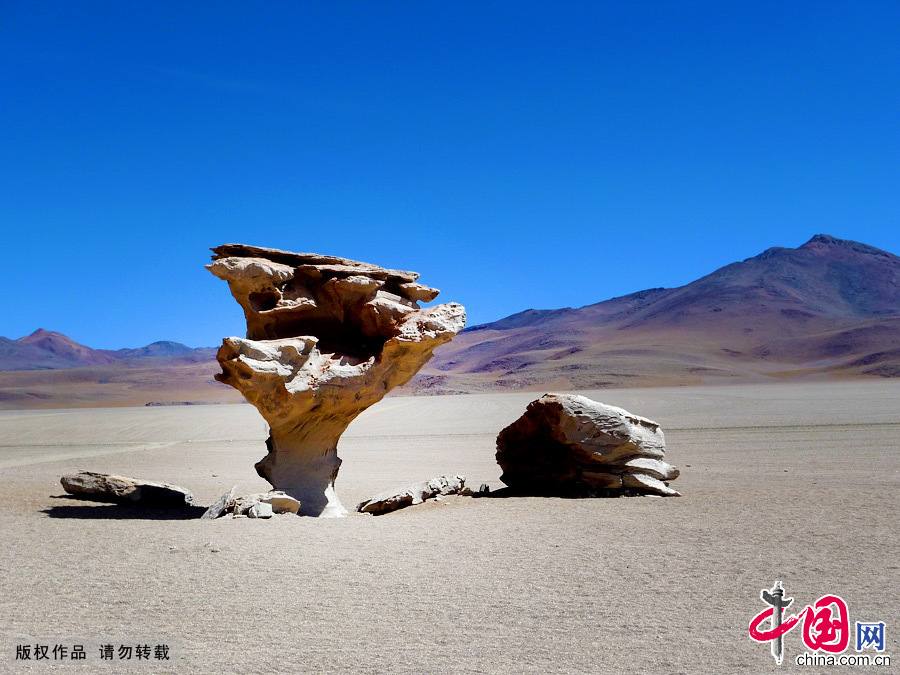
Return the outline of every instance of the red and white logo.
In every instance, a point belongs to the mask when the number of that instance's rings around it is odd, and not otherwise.
[[[849,610],[846,601],[840,596],[833,594],[824,595],[795,614],[786,614],[785,610],[793,604],[793,598],[786,597],[781,581],[776,581],[772,589],[761,589],[760,599],[769,606],[751,619],[748,628],[750,639],[760,643],[770,643],[771,652],[777,664],[782,664],[784,657],[784,636],[800,625],[802,641],[808,651],[834,655],[841,654],[849,648],[851,633]],[[868,647],[882,653],[885,647],[885,624],[856,621],[856,651],[860,652]]]

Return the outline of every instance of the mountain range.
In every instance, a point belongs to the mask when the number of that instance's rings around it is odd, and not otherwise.
[[[446,344],[403,391],[407,393],[461,393],[502,389],[558,390],[620,386],[648,386],[782,380],[799,378],[900,377],[900,257],[872,246],[818,234],[798,248],[773,247],[756,256],[726,266],[678,288],[653,288],[578,308],[530,309],[490,323],[471,327]],[[41,329],[16,340],[0,338],[0,371],[0,388],[0,406],[115,405],[202,401],[237,401],[236,393],[212,380],[217,369],[212,348],[191,348],[175,342],[157,342],[137,349],[99,350],[84,346],[61,334]]]
[[[215,348],[192,348],[177,342],[167,341],[158,341],[142,347],[113,350],[94,349],[81,344],[60,333],[40,328],[28,335],[14,340],[0,336],[0,370],[7,371],[60,369],[117,364],[134,364],[156,360],[167,363],[195,363],[199,361],[207,361],[215,356]]]
[[[900,257],[865,244],[819,234],[798,248],[773,247],[758,255],[722,268],[678,288],[654,288],[578,308],[527,310],[492,323],[472,327],[442,348],[419,375],[415,386],[422,391],[468,391],[501,388],[574,388],[773,380],[800,377],[900,376]]]
[[[137,348],[113,350],[95,349],[85,346],[58,332],[39,329],[28,335],[17,339],[0,337],[0,408],[97,407],[119,405],[137,405],[210,402],[236,402],[241,399],[213,380],[218,369],[213,348],[192,348],[176,342],[161,341]]]

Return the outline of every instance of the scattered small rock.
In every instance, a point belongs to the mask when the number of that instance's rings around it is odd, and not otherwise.
[[[459,493],[461,495],[475,498],[489,496],[490,494],[490,488],[488,484],[482,483],[476,491],[468,487],[464,487]]]
[[[200,519],[215,519],[220,517],[226,513],[233,505],[234,499],[234,493],[237,486],[233,486],[230,491],[224,494],[204,512]]]
[[[255,502],[247,511],[247,517],[252,518],[266,519],[273,517],[273,511],[272,504],[265,502]]]
[[[298,515],[301,504],[298,500],[281,491],[275,490],[264,493],[257,493],[236,497],[234,496],[236,485],[229,492],[224,494],[203,514],[202,518],[209,519],[215,519],[230,513],[235,517],[244,516],[255,518],[268,518],[275,514],[289,513]]]

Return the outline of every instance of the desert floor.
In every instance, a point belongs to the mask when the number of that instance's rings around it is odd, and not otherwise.
[[[265,424],[248,405],[0,412],[0,479],[4,490],[0,522],[0,672],[29,671],[29,664],[15,661],[16,644],[85,644],[88,660],[56,670],[231,673],[274,672],[769,672],[797,670],[790,659],[801,651],[799,629],[786,636],[786,662],[779,671],[765,646],[749,642],[746,624],[762,608],[758,591],[782,578],[797,609],[827,593],[841,594],[850,605],[850,620],[887,621],[888,651],[897,654],[900,485],[900,382],[735,386],[583,392],[590,396],[658,420],[667,434],[670,461],[681,468],[681,498],[562,499],[453,497],[379,517],[356,514],[336,521],[281,515],[269,521],[166,519],[119,507],[61,498],[60,474],[85,469],[174,482],[194,491],[196,504],[207,505],[234,484],[246,492],[266,489],[251,465],[264,454]],[[348,507],[381,490],[447,473],[465,473],[470,485],[502,486],[493,456],[496,432],[521,414],[534,393],[389,398],[363,414],[342,439],[338,493]],[[99,661],[100,644],[169,644],[171,662]],[[32,671],[48,670],[47,662],[29,663]]]

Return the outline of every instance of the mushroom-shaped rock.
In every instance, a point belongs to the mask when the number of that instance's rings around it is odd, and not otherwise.
[[[465,325],[465,309],[455,302],[422,309],[417,302],[434,298],[438,291],[417,283],[418,274],[332,256],[291,252],[239,244],[227,244],[213,249],[213,261],[207,269],[228,283],[232,294],[243,309],[247,324],[247,337],[227,337],[216,355],[223,372],[215,378],[238,389],[269,423],[268,455],[255,465],[258,473],[278,489],[299,500],[302,515],[337,516],[346,514],[333,489],[341,461],[337,454],[338,439],[353,419],[392,389],[407,382],[430,359],[435,348],[448,341]]]
[[[666,448],[664,434],[657,423],[624,410],[577,395],[547,394],[529,404],[524,415],[498,434],[496,458],[503,472],[501,480],[514,490],[525,494],[614,495],[650,494],[676,497],[678,493],[667,484],[678,476],[679,470],[663,461]]]

